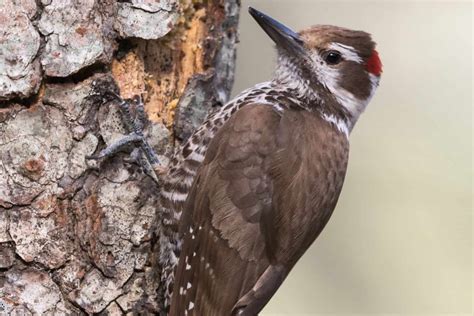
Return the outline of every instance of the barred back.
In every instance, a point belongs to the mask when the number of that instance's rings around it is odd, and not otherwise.
[[[161,285],[164,290],[164,304],[165,310],[169,309],[173,289],[174,271],[178,262],[181,246],[181,242],[178,232],[179,222],[181,217],[184,204],[199,168],[205,156],[209,144],[218,131],[236,111],[245,105],[257,102],[261,104],[267,103],[275,106],[279,103],[271,92],[276,90],[272,82],[265,82],[243,92],[220,109],[209,114],[204,122],[182,146],[176,152],[170,162],[167,173],[163,178],[163,184],[160,195],[162,226],[160,240],[160,263],[162,268]]]

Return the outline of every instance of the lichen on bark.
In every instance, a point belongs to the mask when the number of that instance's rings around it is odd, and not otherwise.
[[[0,101],[14,97],[27,97],[37,92],[41,81],[41,70],[39,61],[37,56],[40,46],[40,36],[32,23],[31,18],[36,14],[36,4],[34,0],[26,1],[21,1],[5,0],[0,2]]]

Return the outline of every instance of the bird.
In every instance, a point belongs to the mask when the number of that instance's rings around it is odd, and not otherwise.
[[[172,159],[164,179],[160,197],[165,235],[160,241],[163,266],[162,279],[166,286],[166,306],[171,316],[186,315],[257,315],[276,292],[297,262],[323,230],[335,208],[342,188],[347,168],[349,149],[349,134],[376,91],[381,77],[382,64],[371,35],[365,32],[329,25],[316,25],[297,32],[250,6],[249,13],[275,43],[278,57],[276,69],[271,80],[257,85],[243,92],[221,108],[212,112]]]

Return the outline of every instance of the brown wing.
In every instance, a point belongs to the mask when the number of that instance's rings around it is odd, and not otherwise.
[[[316,148],[306,148],[298,144],[301,137],[305,137],[303,131],[317,126],[316,121],[308,121],[302,113],[280,116],[267,105],[250,105],[238,111],[218,133],[210,145],[203,165],[196,179],[185,206],[181,228],[183,243],[176,275],[170,315],[230,315],[236,303],[243,297],[252,301],[255,296],[247,294],[256,287],[270,290],[255,309],[260,310],[278,287],[286,274],[310,243],[311,236],[315,238],[324,225],[335,203],[329,198],[330,203],[314,197],[312,190],[317,190],[316,183],[321,176],[308,177],[307,167],[315,167],[306,151]],[[303,142],[321,144],[319,137],[311,136]],[[303,233],[309,224],[314,224],[318,232]],[[306,223],[301,223],[296,216],[303,213]],[[270,283],[270,286],[261,286],[261,283]],[[320,208],[313,211],[315,204]],[[282,269],[286,264],[289,269]]]
[[[230,315],[233,306],[247,289],[252,287],[254,282],[268,265],[265,252],[265,239],[260,227],[260,215],[271,203],[271,188],[264,170],[265,156],[276,148],[273,132],[279,124],[279,117],[267,106],[249,106],[235,114],[219,132],[211,143],[202,167],[196,179],[187,201],[182,220],[182,227],[183,244],[176,274],[170,315],[184,315],[186,309],[190,315]]]

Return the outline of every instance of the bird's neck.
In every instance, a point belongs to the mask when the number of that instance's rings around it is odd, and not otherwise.
[[[278,112],[282,113],[287,110],[300,110],[312,112],[318,112],[323,119],[346,135],[348,135],[352,126],[347,117],[345,112],[341,111],[342,107],[337,105],[334,101],[330,102],[318,98],[317,95],[307,92],[306,88],[302,90],[300,85],[294,83],[273,79],[272,81],[260,83],[251,88],[244,91],[236,97],[223,108],[224,112],[229,111],[233,108],[239,108],[244,105],[249,103],[266,104],[270,105]]]
[[[280,61],[279,66],[275,72],[274,78],[271,82],[273,89],[277,91],[283,91],[295,101],[291,103],[298,105],[298,107],[309,111],[318,111],[324,120],[335,126],[339,130],[348,136],[354,125],[356,120],[348,110],[340,104],[337,99],[328,94],[325,90],[319,89],[317,84],[312,83],[310,78],[303,73],[300,69],[290,62],[287,63]]]
[[[311,82],[310,76],[302,71],[301,67],[297,66],[292,60],[283,56],[280,56],[278,66],[275,71],[272,82],[272,85],[278,89],[282,89],[286,90],[301,101],[304,105],[319,104],[324,102],[319,92]],[[311,108],[307,109],[311,111]]]

